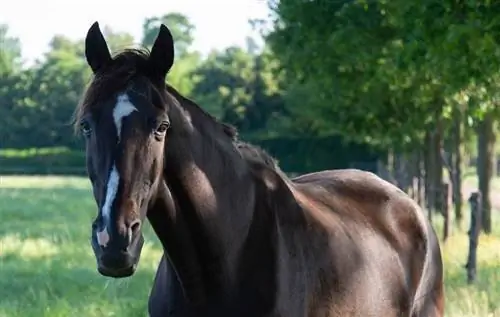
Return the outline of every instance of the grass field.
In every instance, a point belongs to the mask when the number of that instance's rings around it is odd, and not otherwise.
[[[153,277],[160,255],[160,248],[150,228],[146,228],[146,242],[138,272],[131,278],[124,280],[108,279],[98,275],[89,242],[90,222],[96,211],[87,180],[82,178],[60,177],[0,177],[0,317],[10,317],[125,316],[138,317],[147,315],[147,300]],[[456,232],[443,247],[446,272],[446,317],[477,317],[500,316],[500,235],[497,229],[491,237],[481,236],[479,251],[479,272],[477,285],[471,286],[466,285],[464,265],[468,247],[467,237],[464,232]]]

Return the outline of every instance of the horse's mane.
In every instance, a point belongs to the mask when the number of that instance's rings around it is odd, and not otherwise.
[[[278,177],[282,179],[282,181],[291,186],[292,180],[283,172],[279,166],[278,161],[262,148],[256,145],[245,142],[239,140],[235,140],[234,144],[241,154],[244,159],[248,162],[252,169],[256,167],[259,170],[265,169],[270,170]]]
[[[222,128],[223,133],[227,136],[235,143],[238,139],[238,132],[235,126],[225,123],[220,121],[212,115],[206,111],[194,101],[186,97],[181,94],[174,88],[168,84],[166,84],[167,89],[168,93],[173,96],[183,105],[188,104],[198,109],[201,114],[206,117],[211,121],[215,122],[218,126]]]
[[[277,161],[268,153],[260,147],[249,143],[238,140],[236,140],[235,145],[242,155],[244,159],[255,162],[260,163],[274,170],[279,169]]]

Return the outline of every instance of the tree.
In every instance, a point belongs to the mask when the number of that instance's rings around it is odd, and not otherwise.
[[[21,65],[21,47],[19,39],[12,37],[8,35],[8,26],[4,24],[0,24],[0,75],[18,70]]]
[[[143,32],[142,45],[146,47],[152,47],[157,35],[160,24],[165,24],[170,30],[174,39],[175,55],[180,58],[185,54],[188,53],[189,48],[192,44],[194,39],[193,34],[195,28],[186,16],[180,13],[174,12],[176,13],[171,13],[161,16],[147,18],[143,24]]]
[[[115,52],[134,46],[134,40],[133,36],[125,32],[117,32],[113,30],[109,26],[105,26],[103,32],[111,52]]]
[[[167,76],[167,81],[184,95],[192,95],[192,90],[195,84],[195,78],[191,75],[199,65],[201,58],[199,53],[189,51],[194,39],[193,37],[194,27],[187,17],[180,13],[170,13],[165,15],[156,17],[146,18],[143,24],[142,46],[151,48],[157,36],[160,24],[165,24],[170,30],[174,39],[175,59],[174,65]]]
[[[273,73],[276,66],[272,55],[268,51],[254,55],[240,47],[230,47],[221,52],[213,51],[194,73],[198,80],[193,91],[194,98],[210,112],[221,119],[238,127],[242,134],[269,134],[268,123],[271,118],[279,115],[283,110],[283,105],[280,88]]]
[[[461,113],[455,117],[466,122],[482,122],[495,115],[493,109],[497,109],[493,89],[498,73],[500,22],[496,17],[500,4],[496,2],[478,1],[465,2],[428,0],[417,3],[402,0],[388,1],[310,1],[282,0],[277,3],[270,0],[276,14],[275,29],[267,38],[291,79],[292,101],[286,104],[292,114],[305,116],[309,122],[310,133],[318,134],[341,133],[347,137],[402,151],[417,147],[429,149],[428,174],[433,176],[434,189],[440,188],[442,180],[442,160],[440,154],[444,140],[452,129],[454,108],[459,106]],[[465,93],[477,102],[474,107],[457,103],[456,96]],[[485,183],[490,176],[480,173]],[[491,144],[487,139],[479,144]],[[489,132],[494,125],[487,124]],[[485,231],[490,230],[485,222]]]
[[[21,119],[18,126],[11,127],[11,134],[24,136],[20,145],[27,147],[44,147],[58,145],[74,146],[75,142],[70,123],[71,118],[75,105],[79,102],[81,91],[90,77],[90,72],[83,57],[82,41],[74,42],[62,36],[55,36],[50,43],[50,50],[45,54],[43,59],[39,61],[30,69],[26,70],[23,74],[26,81],[23,87],[24,91],[13,104]],[[34,128],[37,133],[32,133]]]

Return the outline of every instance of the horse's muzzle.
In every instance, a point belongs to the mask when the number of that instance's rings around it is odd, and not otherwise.
[[[91,243],[97,262],[97,269],[100,274],[107,277],[120,278],[128,277],[134,274],[138,265],[144,241],[142,234],[138,234],[131,242],[131,243],[127,249],[113,248],[112,246],[103,248],[97,241],[96,235],[93,234]]]

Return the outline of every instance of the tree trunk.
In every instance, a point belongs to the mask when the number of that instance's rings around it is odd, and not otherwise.
[[[395,157],[394,151],[391,149],[390,149],[387,154],[387,170],[390,182],[395,185],[397,186],[397,182],[395,179],[395,175],[394,168],[395,160],[394,155]]]
[[[441,152],[442,151],[443,129],[443,121],[440,115],[437,115],[436,120],[436,129],[433,137],[432,148],[433,146],[432,152],[434,164],[433,173],[433,190],[434,202],[433,209],[443,214],[443,209],[444,203],[442,200],[443,194],[442,196],[443,172],[443,164]]]
[[[392,158],[392,172],[393,178],[397,187],[401,189],[401,182],[399,170],[400,170],[400,154],[393,153]]]
[[[417,154],[416,164],[416,168],[417,174],[416,172],[417,180],[417,203],[421,206],[423,206],[423,201],[425,201],[424,192],[424,183],[423,172],[424,166],[422,158],[422,151],[418,149]]]
[[[449,203],[449,184],[447,183],[443,183],[441,187],[441,200],[442,204],[441,208],[441,212],[443,216],[443,242],[446,242],[451,233],[451,222],[448,201]]]
[[[430,132],[427,131],[425,134],[424,147],[423,151],[424,167],[424,205],[428,212],[428,217],[430,222],[432,223],[432,206],[434,203],[431,186],[432,186],[432,174],[433,166],[432,168],[431,142],[432,138]]]
[[[491,178],[492,178],[494,154],[495,137],[494,130],[494,121],[491,114],[485,114],[484,118],[479,122],[477,131],[478,135],[478,143],[477,141],[478,151],[477,170],[479,186],[479,191],[481,192],[483,212],[481,216],[482,222],[482,227],[485,233],[487,234],[491,233],[491,211],[490,188]]]
[[[410,184],[409,180],[411,177],[411,171],[409,168],[409,158],[407,154],[398,154],[394,156],[394,174],[396,182],[398,187],[406,193],[409,194],[409,190]]]
[[[452,192],[453,190],[452,196],[454,207],[455,219],[457,227],[461,228],[463,219],[462,210],[463,201],[462,192],[462,143],[463,137],[462,132],[463,128],[462,127],[463,124],[462,119],[462,110],[459,108],[455,108],[453,115],[453,128],[452,135],[453,139],[452,146],[453,159],[451,163],[452,173]]]
[[[411,197],[414,201],[415,200],[418,204],[417,178],[418,180],[418,168],[417,164],[418,160],[418,150],[413,150],[409,156],[408,163],[408,170],[410,171],[409,180],[410,189]]]
[[[471,215],[470,218],[470,228],[468,232],[469,238],[469,251],[467,259],[467,262],[465,267],[467,271],[467,279],[469,284],[474,283],[476,279],[477,261],[477,249],[481,227],[481,210],[482,208],[480,204],[481,200],[481,196],[480,192],[474,192],[470,195],[469,199]]]

